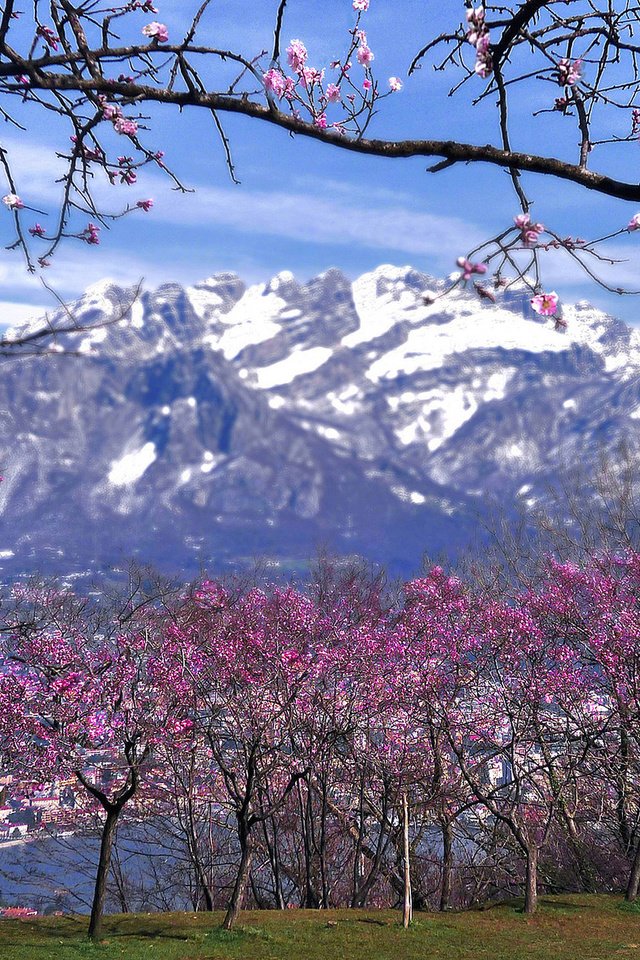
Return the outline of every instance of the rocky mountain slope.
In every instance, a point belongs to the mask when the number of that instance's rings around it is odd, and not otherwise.
[[[518,499],[533,504],[562,466],[578,459],[586,466],[625,437],[636,442],[640,426],[640,334],[584,303],[565,308],[567,331],[558,332],[531,313],[525,295],[511,291],[495,307],[462,290],[425,307],[422,292],[439,290],[439,282],[412,269],[383,266],[353,282],[334,269],[302,285],[288,272],[248,289],[235,275],[218,275],[187,289],[171,283],[140,295],[122,323],[67,336],[59,342],[80,357],[53,352],[49,357],[4,363],[0,380],[0,462],[5,478],[0,488],[0,565],[4,579],[30,570],[99,571],[134,556],[180,573],[245,563],[260,555],[287,569],[298,566],[322,545],[340,553],[361,553],[405,575],[418,569],[422,552],[452,551],[472,538],[489,493],[508,508]],[[109,318],[131,293],[106,282],[90,289],[74,310],[79,322]]]

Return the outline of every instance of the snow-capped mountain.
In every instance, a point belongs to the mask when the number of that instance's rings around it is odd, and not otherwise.
[[[531,313],[525,294],[511,290],[494,305],[480,303],[472,292],[459,290],[426,306],[422,294],[441,290],[443,284],[410,268],[383,266],[353,282],[334,269],[303,285],[284,272],[267,283],[246,287],[235,275],[218,275],[190,288],[167,284],[139,296],[120,323],[63,336],[58,342],[81,357],[58,353],[39,359],[5,361],[0,380],[0,462],[6,479],[0,487],[0,562],[5,574],[54,567],[64,570],[107,567],[130,556],[191,574],[202,563],[213,568],[262,556],[294,568],[323,545],[341,553],[362,553],[404,574],[417,570],[422,552],[451,551],[469,540],[490,492],[508,508],[519,497],[533,503],[562,466],[578,458],[585,466],[626,437],[635,443],[640,429],[640,333],[584,303],[564,309],[567,328],[560,332]],[[73,312],[80,323],[108,320],[131,299],[131,292],[106,282],[89,289]]]

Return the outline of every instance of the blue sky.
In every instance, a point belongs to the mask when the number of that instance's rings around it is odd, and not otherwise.
[[[149,287],[171,279],[190,284],[220,271],[233,271],[249,282],[264,280],[285,268],[304,280],[334,265],[353,277],[384,262],[412,265],[436,276],[455,270],[455,258],[480,239],[505,227],[518,210],[505,172],[487,167],[458,167],[437,175],[425,174],[426,160],[392,161],[350,154],[241,117],[223,118],[242,185],[231,184],[211,120],[202,112],[152,109],[146,144],[165,151],[168,161],[195,194],[180,195],[157,173],[141,175],[135,187],[99,187],[110,207],[152,196],[154,211],[130,216],[103,233],[99,248],[71,242],[57,255],[46,277],[61,295],[71,298],[104,276],[130,285],[143,277]],[[406,81],[405,72],[412,55],[433,32],[456,27],[464,13],[463,3],[444,3],[435,11],[422,0],[373,0],[364,20],[381,85],[393,74],[405,79],[405,90],[383,101],[371,135],[391,138],[426,136],[495,142],[495,119],[491,103],[470,110],[469,99],[483,88],[480,79],[456,100],[445,95],[457,74],[435,73],[429,65]],[[26,133],[4,126],[1,143],[13,159],[21,196],[39,208],[55,210],[55,150],[63,148],[70,133],[39,111],[25,113]],[[563,234],[594,236],[626,224],[636,208],[537,176],[524,181],[536,200],[533,215]],[[282,39],[301,38],[306,42],[313,66],[324,67],[343,50],[346,31],[353,20],[350,0],[290,0]],[[249,8],[240,0],[217,0],[202,28],[202,39],[251,55],[270,47],[275,0],[257,0]],[[552,102],[559,89],[538,80],[512,108],[514,148],[542,151],[548,141],[566,158],[572,157],[577,136],[571,121],[556,114],[531,123],[531,111]],[[52,304],[38,280],[26,275],[19,255],[2,250],[0,257],[0,323],[20,319]],[[605,294],[555,255],[547,259],[546,285],[569,300],[586,298],[631,322],[640,320],[640,299]],[[198,5],[190,0],[157,0],[159,14],[132,19],[133,32],[154,17],[167,24],[173,39],[185,29],[189,13]],[[639,235],[618,240],[611,252],[629,260],[617,269],[616,282],[632,285],[638,272]],[[594,164],[623,174],[627,166],[637,170],[640,146],[634,142],[611,157],[594,155]],[[9,215],[1,210],[0,229],[5,244],[11,239]]]

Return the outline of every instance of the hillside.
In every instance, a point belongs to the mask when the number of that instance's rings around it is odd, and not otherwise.
[[[249,912],[243,915],[245,926],[229,934],[219,929],[220,915],[195,914],[123,915],[106,919],[104,941],[96,946],[84,938],[85,919],[66,917],[19,921],[0,921],[0,939],[5,960],[73,960],[83,957],[171,960],[336,960],[355,960],[453,960],[576,960],[577,956],[593,960],[629,960],[636,957],[640,940],[640,916],[634,908],[624,909],[618,898],[599,896],[544,897],[539,915],[525,918],[514,905],[460,914],[421,914],[407,932],[399,924],[399,914],[388,911],[275,911]]]

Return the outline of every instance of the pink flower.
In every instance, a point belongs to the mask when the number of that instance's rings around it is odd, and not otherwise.
[[[339,86],[333,83],[329,83],[326,89],[326,93],[327,101],[331,103],[339,102],[341,98],[341,94]]]
[[[364,12],[368,11],[370,0],[353,0],[353,9],[357,11]]]
[[[552,292],[547,294],[543,293],[533,297],[530,302],[533,310],[540,315],[545,316],[552,316],[557,311],[559,298],[556,292]]]
[[[521,232],[521,240],[525,246],[530,247],[536,244],[539,240],[539,236],[544,230],[544,224],[531,222],[530,213],[523,213],[514,217],[514,223]]]
[[[305,45],[298,39],[293,39],[287,49],[288,62],[290,67],[297,73],[301,73],[307,59],[308,55]]]
[[[301,75],[307,87],[311,87],[316,83],[320,84],[322,82],[324,75],[324,70],[319,72],[316,68],[310,67],[308,68],[304,67],[301,71]]]
[[[34,226],[29,228],[29,232],[32,236],[36,236],[40,237],[44,236],[45,232],[44,228],[41,224],[37,223]]]
[[[466,16],[469,26],[467,33],[467,39],[476,49],[476,56],[475,71],[480,77],[485,78],[493,72],[493,63],[490,48],[490,35],[485,23],[483,7],[468,9]]]
[[[363,89],[367,90],[371,89],[372,85],[372,81],[368,79],[364,79],[363,84],[362,83]]]
[[[57,50],[58,48],[59,39],[51,29],[45,26],[39,26],[37,30],[37,34],[40,35],[53,50]]]
[[[152,208],[154,203],[153,199],[148,199],[144,200],[139,200],[136,204],[137,208],[141,209],[145,212],[147,212]]]
[[[103,103],[102,107],[103,109],[103,115],[104,119],[111,120],[115,120],[122,116],[121,108],[118,104]]]
[[[20,209],[24,207],[24,203],[18,195],[11,193],[9,193],[2,198],[2,202],[10,209]]]
[[[402,90],[403,84],[399,77],[392,76],[388,80],[389,86],[391,92],[398,92]]]
[[[99,232],[100,228],[90,222],[84,232],[82,237],[88,244],[93,245],[99,244]]]
[[[374,54],[367,45],[360,45],[358,49],[356,57],[359,64],[367,69],[374,59]]]
[[[114,122],[114,128],[118,134],[133,136],[138,132],[138,126],[136,121],[120,117]]]
[[[581,76],[581,65],[582,61],[579,59],[573,62],[567,59],[561,59],[556,68],[557,81],[561,85],[573,86],[577,83]]]
[[[640,229],[640,213],[637,213],[632,217],[627,226],[627,231],[634,231]]]
[[[462,279],[466,281],[469,280],[474,273],[483,274],[486,272],[487,268],[485,264],[481,263],[474,263],[463,257],[458,257],[456,263],[463,270]]]
[[[326,113],[322,113],[314,118],[314,125],[321,129],[326,129],[328,124],[327,125],[327,120]]]
[[[159,43],[167,43],[169,38],[167,25],[154,21],[142,27],[142,34]]]
[[[286,88],[286,79],[280,71],[274,68],[272,68],[263,75],[263,80],[266,90],[273,92],[281,100],[283,96]]]

